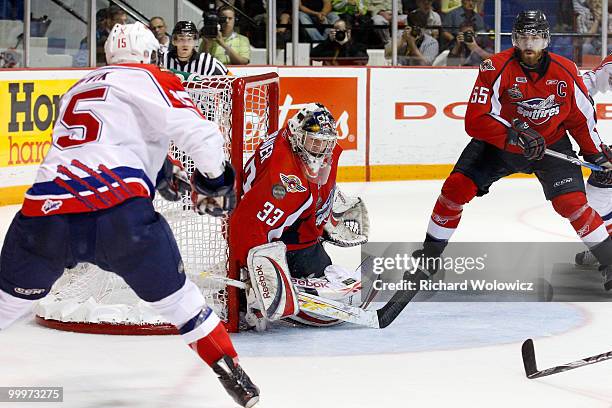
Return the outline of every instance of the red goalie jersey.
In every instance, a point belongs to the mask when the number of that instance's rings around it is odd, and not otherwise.
[[[243,183],[243,197],[230,218],[230,245],[242,265],[246,265],[246,260],[249,250],[256,246],[279,240],[285,242],[288,251],[305,248],[315,244],[322,235],[324,226],[329,218],[332,208],[338,160],[342,150],[337,144],[333,151],[329,176],[325,184],[321,185],[309,181],[305,175],[299,162],[300,158],[295,155],[288,140],[289,130],[285,127],[261,143],[245,166],[242,177]]]
[[[580,146],[581,154],[597,154],[601,141],[596,129],[596,117],[592,101],[574,63],[564,57],[551,53],[544,53],[545,61],[540,72],[530,72],[522,67],[513,48],[494,55],[491,59],[483,61],[467,109],[465,123],[466,132],[471,136],[512,152],[522,153],[517,146],[505,146],[508,124],[515,118],[525,121],[545,138],[546,144],[550,145],[562,138],[567,130]]]

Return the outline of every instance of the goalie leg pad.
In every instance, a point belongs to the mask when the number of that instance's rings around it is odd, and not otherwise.
[[[250,278],[254,293],[261,305],[265,316],[271,321],[286,317],[295,315],[299,309],[299,305],[296,293],[290,278],[289,269],[286,259],[286,248],[285,244],[279,241],[252,248],[249,252],[247,260]]]

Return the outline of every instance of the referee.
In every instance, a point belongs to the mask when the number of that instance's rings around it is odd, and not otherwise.
[[[195,50],[197,43],[198,34],[197,29],[194,23],[190,21],[178,21],[175,26],[172,33],[172,46],[167,54],[162,55],[163,67],[196,74],[203,76],[224,75],[228,75],[228,69],[217,59],[210,54],[205,52],[200,53]]]

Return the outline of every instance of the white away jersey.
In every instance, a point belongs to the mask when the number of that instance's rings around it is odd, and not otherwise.
[[[204,119],[176,76],[153,65],[137,64],[119,64],[101,68],[91,72],[72,87],[61,99],[59,115],[52,132],[52,145],[38,171],[34,185],[26,192],[22,213],[27,216],[39,216],[94,211],[112,207],[130,198],[153,196],[156,177],[168,152],[170,140],[190,155],[201,172],[217,176],[222,173],[224,157],[223,148],[224,141],[217,125]]]

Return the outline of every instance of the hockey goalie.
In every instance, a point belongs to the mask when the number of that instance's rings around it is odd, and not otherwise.
[[[265,329],[267,322],[282,319],[288,319],[305,325],[324,326],[336,324],[341,321],[299,310],[296,291],[302,291],[355,306],[361,306],[361,283],[359,270],[355,271],[333,264],[322,243],[324,241],[343,247],[365,244],[368,238],[369,224],[366,208],[361,199],[342,195],[336,184],[337,165],[342,149],[338,144],[334,118],[322,104],[312,103],[303,108],[287,122],[286,126],[262,141],[244,168],[243,181],[243,195],[230,220],[230,245],[239,260],[243,274],[248,276],[250,284],[246,292],[247,302],[246,323],[259,330]]]

